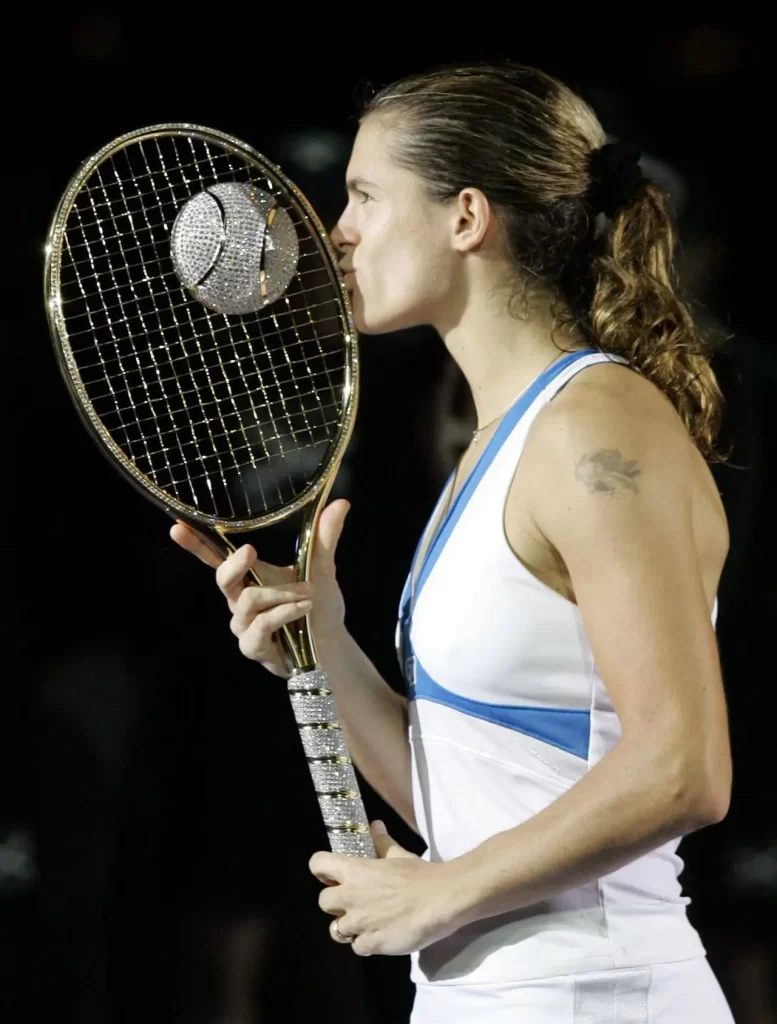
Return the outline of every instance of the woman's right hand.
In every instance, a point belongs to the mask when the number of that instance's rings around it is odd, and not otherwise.
[[[170,536],[179,545],[216,570],[216,581],[226,600],[231,616],[230,629],[238,639],[239,649],[244,656],[257,661],[273,674],[286,678],[291,672],[276,635],[279,629],[310,613],[313,635],[342,629],[345,611],[342,594],[336,580],[335,553],[345,518],[350,507],[347,501],[339,499],[327,506],[320,514],[315,540],[310,583],[297,582],[294,566],[282,567],[259,561],[255,549],[249,544],[243,545],[224,560],[194,531],[179,521],[170,529]],[[247,584],[246,575],[253,567],[265,585]]]

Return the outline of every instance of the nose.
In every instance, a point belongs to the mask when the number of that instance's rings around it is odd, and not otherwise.
[[[331,234],[331,239],[336,248],[344,255],[352,251],[358,243],[359,237],[352,206],[350,201],[343,211]]]
[[[341,253],[345,253],[348,244],[339,222],[339,220],[330,233],[330,239],[335,248]]]

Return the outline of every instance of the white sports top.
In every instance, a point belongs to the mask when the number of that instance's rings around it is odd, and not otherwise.
[[[513,554],[504,534],[503,517],[507,495],[533,419],[574,375],[595,364],[616,359],[591,349],[566,356],[546,371],[515,400],[441,523],[437,522],[453,483],[452,473],[419,544],[401,602],[396,644],[408,687],[414,807],[419,829],[427,844],[425,860],[449,860],[535,815],[570,788],[619,741],[620,725],[594,661],[578,607],[532,575]],[[697,933],[688,921],[678,876],[683,866],[674,840],[605,877],[523,910],[479,921],[412,956],[411,977],[416,983],[497,983],[691,958],[705,953]]]

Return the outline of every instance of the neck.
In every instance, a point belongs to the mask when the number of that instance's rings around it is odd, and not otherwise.
[[[449,352],[458,365],[469,385],[477,416],[477,429],[483,429],[502,413],[547,367],[570,351],[586,348],[585,344],[566,330],[554,329],[550,301],[536,299],[530,304],[528,318],[519,320],[508,312],[509,295],[501,291],[468,302],[458,310],[456,320],[437,328]]]

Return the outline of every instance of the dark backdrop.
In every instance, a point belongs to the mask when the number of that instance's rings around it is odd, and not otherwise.
[[[451,60],[509,57],[555,72],[592,101],[609,132],[638,141],[671,193],[681,229],[683,275],[707,318],[731,338],[715,363],[728,400],[724,436],[734,439],[736,468],[715,469],[732,527],[732,550],[721,587],[719,631],[735,753],[735,795],[728,820],[684,843],[691,910],[730,997],[749,1021],[765,1020],[777,887],[777,857],[769,754],[775,707],[775,547],[770,490],[774,483],[776,368],[771,299],[772,182],[766,95],[770,80],[760,15],[680,18],[662,8],[597,17],[468,9],[430,13],[383,7],[332,9],[327,16],[289,8],[148,6],[117,4],[49,13],[19,5],[5,23],[2,283],[3,461],[3,672],[0,700],[0,1000],[2,1021],[292,1020],[315,1011],[318,1020],[403,1021],[411,998],[405,958],[360,960],[330,942],[306,865],[311,851],[326,846],[283,687],[239,656],[212,574],[171,544],[166,520],[122,481],[79,425],[55,366],[42,303],[43,245],[55,204],[81,160],[124,131],[169,120],[193,122],[232,132],[284,166],[331,227],[344,200],[343,178],[360,91],[413,70]],[[353,501],[338,560],[350,628],[393,685],[400,684],[392,649],[396,606],[413,548],[456,448],[450,432],[467,407],[436,415],[455,376],[439,338],[424,329],[362,340],[363,388],[357,429],[335,491]],[[367,807],[411,847],[416,840],[368,788]],[[289,561],[290,532],[282,529],[262,543],[263,557]],[[282,786],[265,786],[269,764],[282,766]],[[279,819],[289,824],[286,842],[274,841]]]

